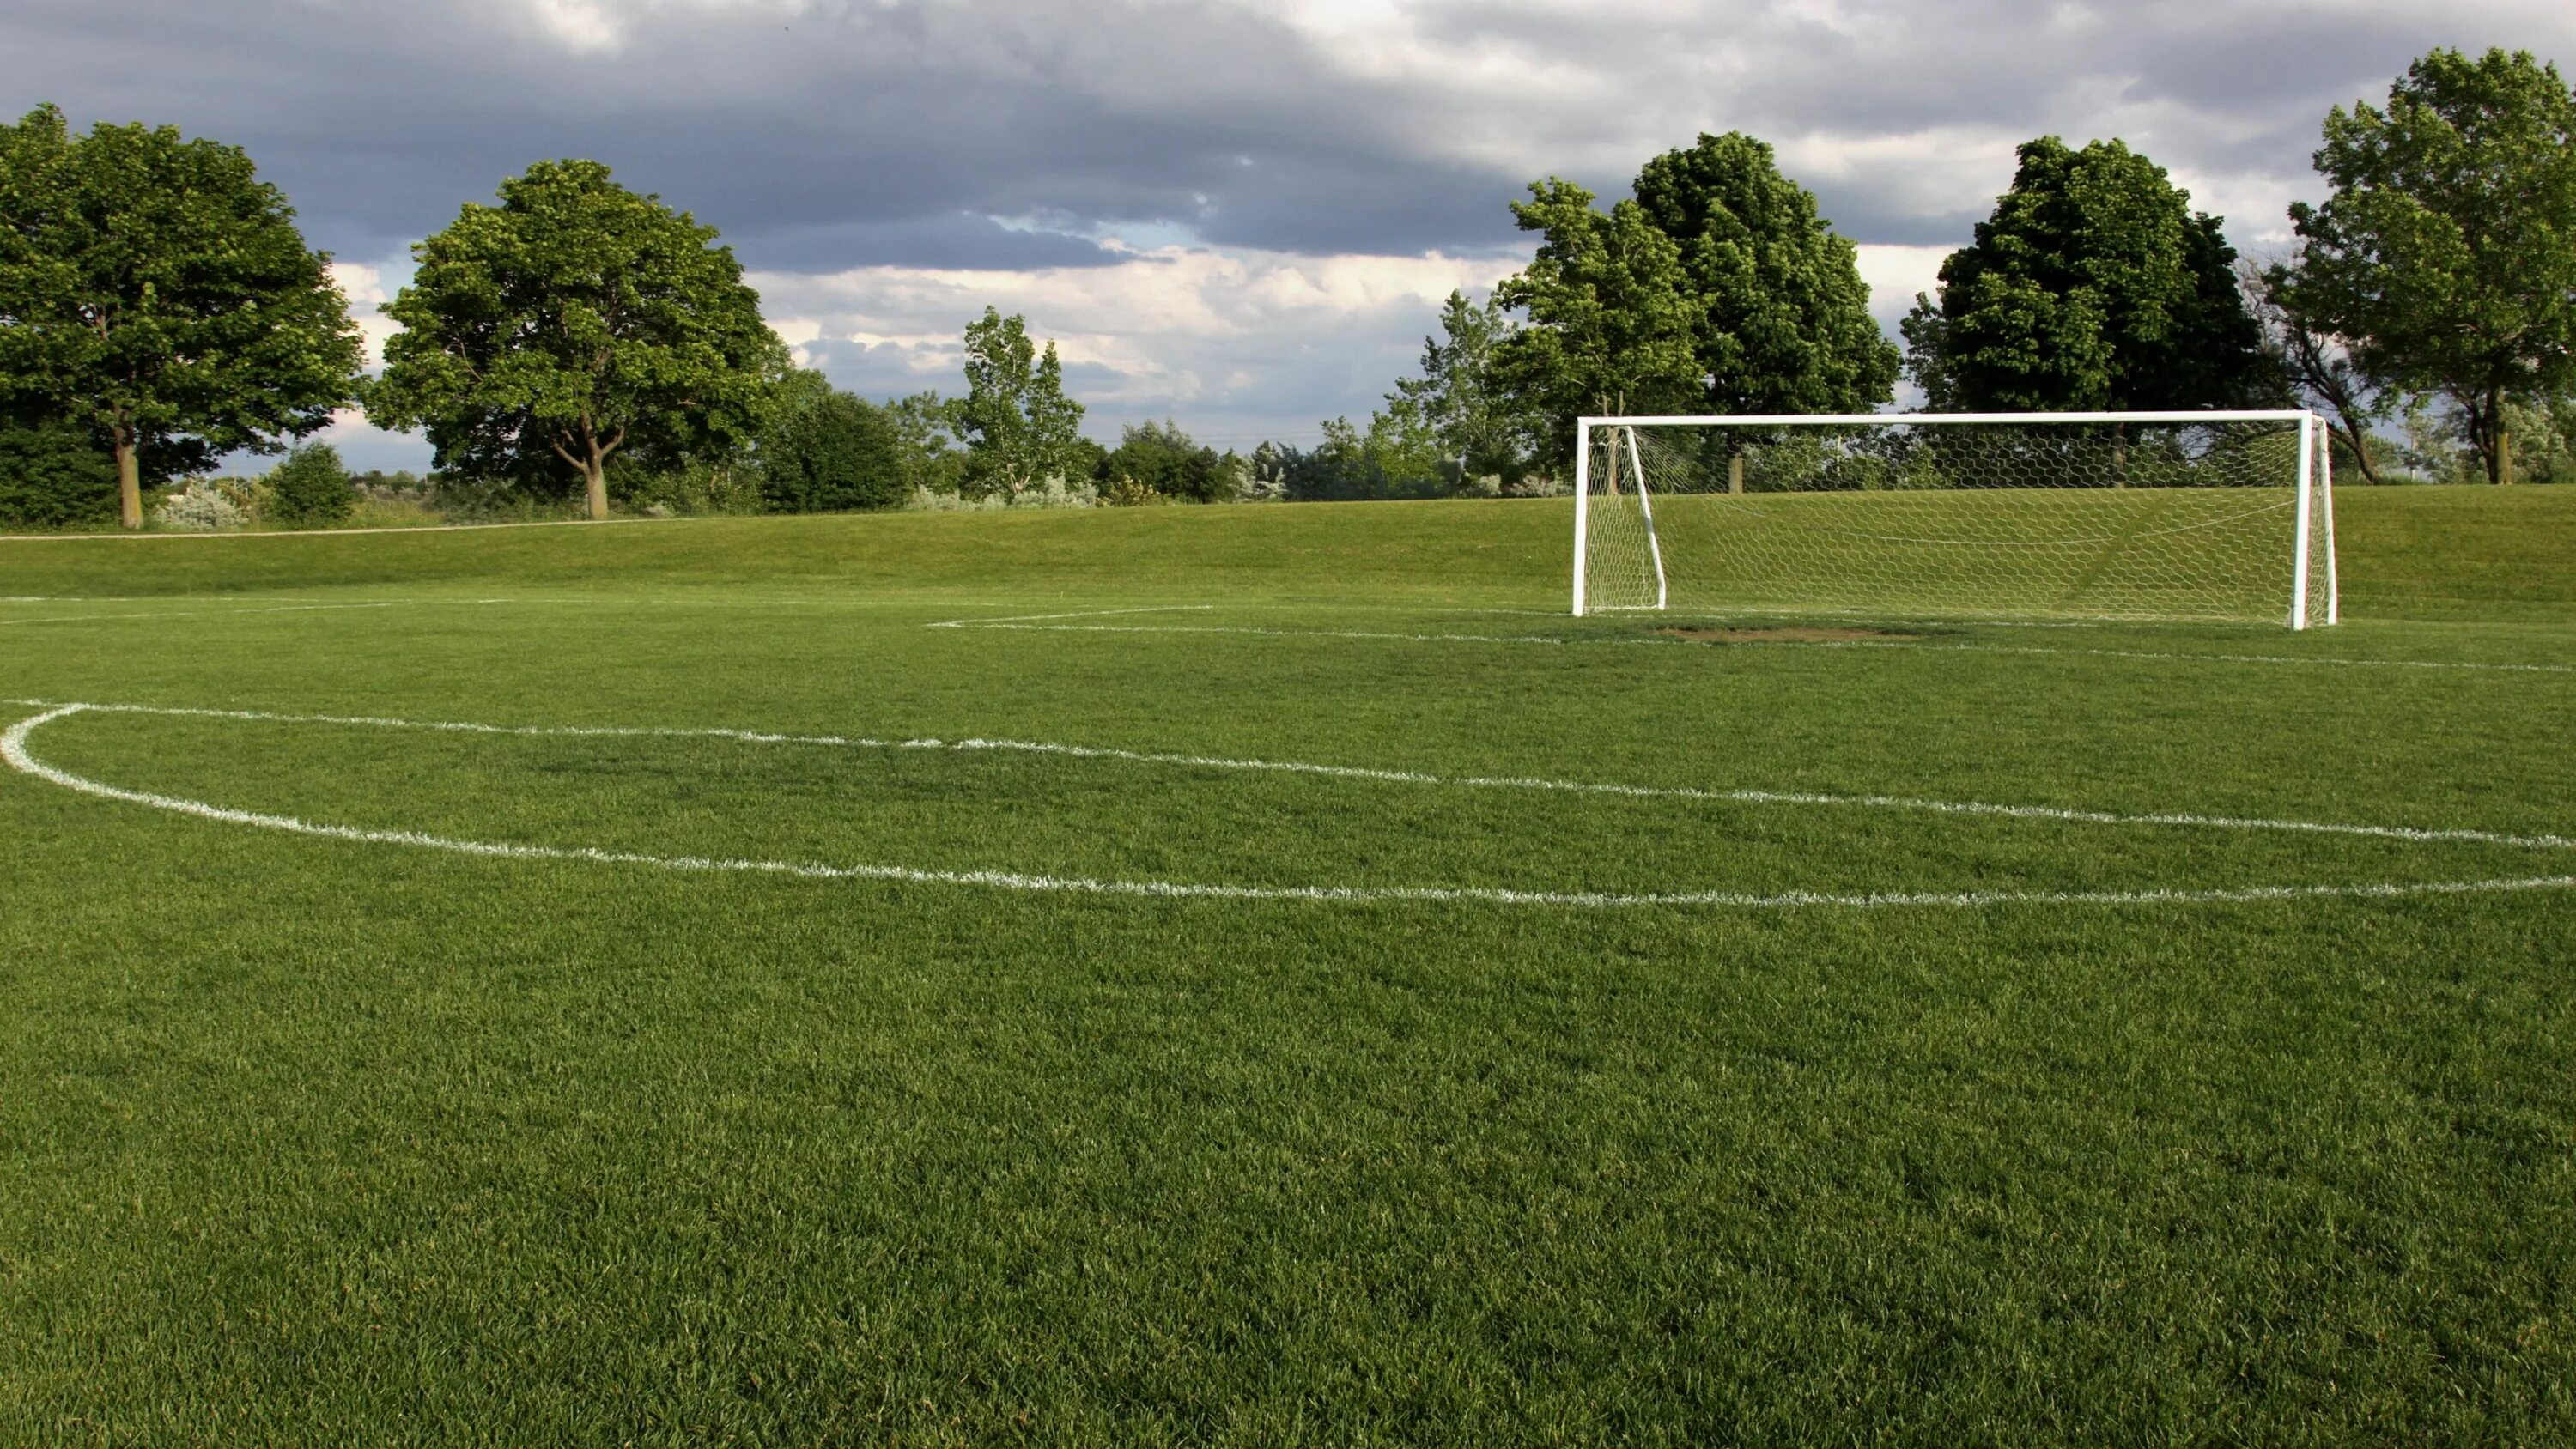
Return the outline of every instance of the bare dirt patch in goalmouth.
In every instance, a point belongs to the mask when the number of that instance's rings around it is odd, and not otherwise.
[[[1752,643],[1817,643],[1871,640],[1910,640],[1926,637],[1920,634],[1883,629],[1856,627],[1783,626],[1743,628],[1675,627],[1658,630],[1661,634],[1691,642],[1719,644]]]

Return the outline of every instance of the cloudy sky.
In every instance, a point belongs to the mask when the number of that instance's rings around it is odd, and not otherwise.
[[[166,123],[243,146],[292,199],[367,322],[407,274],[409,245],[536,158],[582,155],[719,227],[750,269],[771,321],[811,364],[867,396],[956,388],[961,326],[989,302],[1058,340],[1094,433],[1169,415],[1209,442],[1312,441],[1319,418],[1364,414],[1413,359],[1448,290],[1485,288],[1527,255],[1504,207],[1530,179],[1554,173],[1616,195],[1648,155],[1729,128],[1765,137],[1860,254],[1888,327],[2009,180],[2013,146],[2037,134],[2124,138],[2168,167],[2245,247],[2279,245],[2288,202],[2317,193],[2307,159],[2328,106],[2381,95],[2410,58],[2433,46],[2521,48],[2576,63],[2576,8],[2561,0],[2047,3],[2018,0],[1544,0],[1540,3],[1138,0],[13,0],[0,13],[0,81],[14,113],[50,99],[75,119]],[[354,464],[422,464],[425,446],[346,425],[339,437]]]

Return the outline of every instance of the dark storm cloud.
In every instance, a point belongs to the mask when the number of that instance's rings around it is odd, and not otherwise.
[[[1068,373],[1105,436],[1121,421],[1172,414],[1208,432],[1311,433],[1316,417],[1365,414],[1412,357],[1448,289],[1488,287],[1527,247],[1505,208],[1531,179],[1553,173],[1616,196],[1648,156],[1710,130],[1763,136],[1861,254],[1881,322],[1894,318],[2010,180],[2013,146],[2034,136],[2122,137],[2168,168],[2247,245],[2277,243],[2287,202],[2316,192],[2308,161],[2326,107],[2381,95],[2410,59],[2437,45],[2576,54],[2576,10],[2561,0],[2087,3],[2083,0],[1483,0],[413,0],[13,0],[0,10],[0,90],[17,110],[53,99],[78,121],[142,119],[241,144],[293,198],[314,241],[357,265],[343,275],[364,315],[403,280],[402,250],[538,158],[582,155],[720,228],[752,270],[780,333],[845,386],[879,396],[953,386],[962,322],[996,303],[1067,344]]]
[[[405,6],[290,0],[19,0],[0,21],[0,83],[25,101],[57,99],[79,118],[152,119],[244,144],[294,196],[319,239],[348,256],[385,256],[540,156],[589,155],[722,227],[755,266],[796,269],[890,263],[1004,267],[1085,263],[1084,239],[1117,228],[1171,228],[1217,244],[1316,252],[1484,251],[1516,242],[1504,205],[1531,176],[1554,171],[1615,191],[1647,153],[1704,129],[1743,128],[1778,140],[1791,160],[1910,134],[1980,135],[1988,178],[2008,171],[2010,141],[2051,130],[2086,139],[2160,108],[2170,113],[2150,152],[2180,170],[2297,175],[2325,105],[2379,92],[2408,58],[2434,43],[2554,45],[2571,27],[2545,7],[2485,6],[2480,22],[2398,6],[2085,5],[1994,0],[1920,4],[1711,5],[1698,17],[1593,6],[1430,5],[1405,24],[1334,36],[1280,20],[1271,8],[1208,4],[830,3],[431,0]],[[1863,241],[1955,240],[1991,200],[1991,190],[1934,194],[1918,157],[1860,155],[1806,166],[1827,214]],[[1053,218],[1040,230],[1005,230],[977,218]]]
[[[1087,20],[1071,11],[832,6],[781,15],[758,6],[638,11],[614,45],[586,51],[527,18],[445,4],[410,6],[33,0],[0,19],[0,83],[27,102],[56,99],[81,123],[96,119],[160,121],[243,145],[295,200],[316,240],[347,256],[388,255],[541,156],[588,155],[721,227],[753,266],[805,268],[887,263],[1006,267],[1086,262],[1084,234],[1106,226],[1167,226],[1228,243],[1322,251],[1397,250],[1510,242],[1499,177],[1392,148],[1372,132],[1363,90],[1331,75],[1310,44],[1271,22],[1228,10]],[[1057,230],[1007,230],[981,218],[1052,218]]]

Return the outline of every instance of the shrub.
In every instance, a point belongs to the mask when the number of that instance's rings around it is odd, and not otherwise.
[[[621,507],[649,517],[760,513],[765,505],[759,470],[738,461],[686,460],[660,465],[611,458],[609,482],[611,497]]]
[[[0,421],[0,526],[64,528],[113,525],[117,516],[117,479],[114,461],[79,424],[50,420],[27,424]]]
[[[161,500],[156,512],[162,526],[179,531],[202,532],[221,531],[243,527],[249,522],[250,512],[243,499],[213,479],[200,478],[189,480]]]
[[[761,493],[771,509],[782,512],[850,511],[891,507],[903,498],[904,469],[899,432],[884,410],[846,392],[826,391],[803,402],[774,426],[761,443]]]
[[[1101,501],[1096,489],[1087,481],[1069,485],[1062,478],[1051,477],[1013,496],[999,493],[976,498],[917,486],[899,507],[909,511],[958,512],[1096,507]]]
[[[1176,423],[1169,422],[1127,426],[1119,447],[1106,453],[1097,465],[1096,474],[1108,485],[1103,501],[1115,503],[1139,503],[1155,497],[1206,502],[1229,501],[1239,494],[1239,460],[1196,443]]]
[[[267,511],[272,520],[296,528],[328,527],[346,520],[358,501],[354,482],[334,448],[329,443],[311,442],[295,446],[265,479],[270,493]]]
[[[1100,491],[1099,502],[1106,506],[1135,506],[1170,502],[1171,499],[1143,481],[1131,476],[1118,476]]]

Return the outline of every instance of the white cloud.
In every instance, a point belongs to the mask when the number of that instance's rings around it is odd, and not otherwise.
[[[371,264],[334,260],[327,271],[348,300],[350,315],[361,331],[365,350],[364,365],[371,373],[382,366],[384,342],[401,328],[378,310],[399,290],[400,282],[388,284],[387,275],[397,272],[407,280],[410,270],[408,258],[396,263]]]
[[[1857,269],[1871,290],[1870,311],[1892,337],[1896,334],[1897,322],[1911,306],[1915,295],[1936,290],[1939,268],[1952,249],[1944,246],[1914,246],[1883,244],[1858,245]]]
[[[1319,418],[1371,403],[1414,358],[1440,304],[1453,289],[1479,293],[1519,265],[1519,257],[1313,256],[1236,249],[1163,247],[1132,252],[1110,266],[1001,271],[878,266],[821,275],[755,274],[769,316],[799,337],[848,343],[811,349],[843,385],[878,394],[935,386],[955,390],[963,327],[989,306],[1026,316],[1033,337],[1054,339],[1068,370],[1069,389],[1093,409],[1095,430],[1113,436],[1116,424],[1178,413],[1219,415],[1229,427],[1265,419],[1285,433],[1309,434]]]

